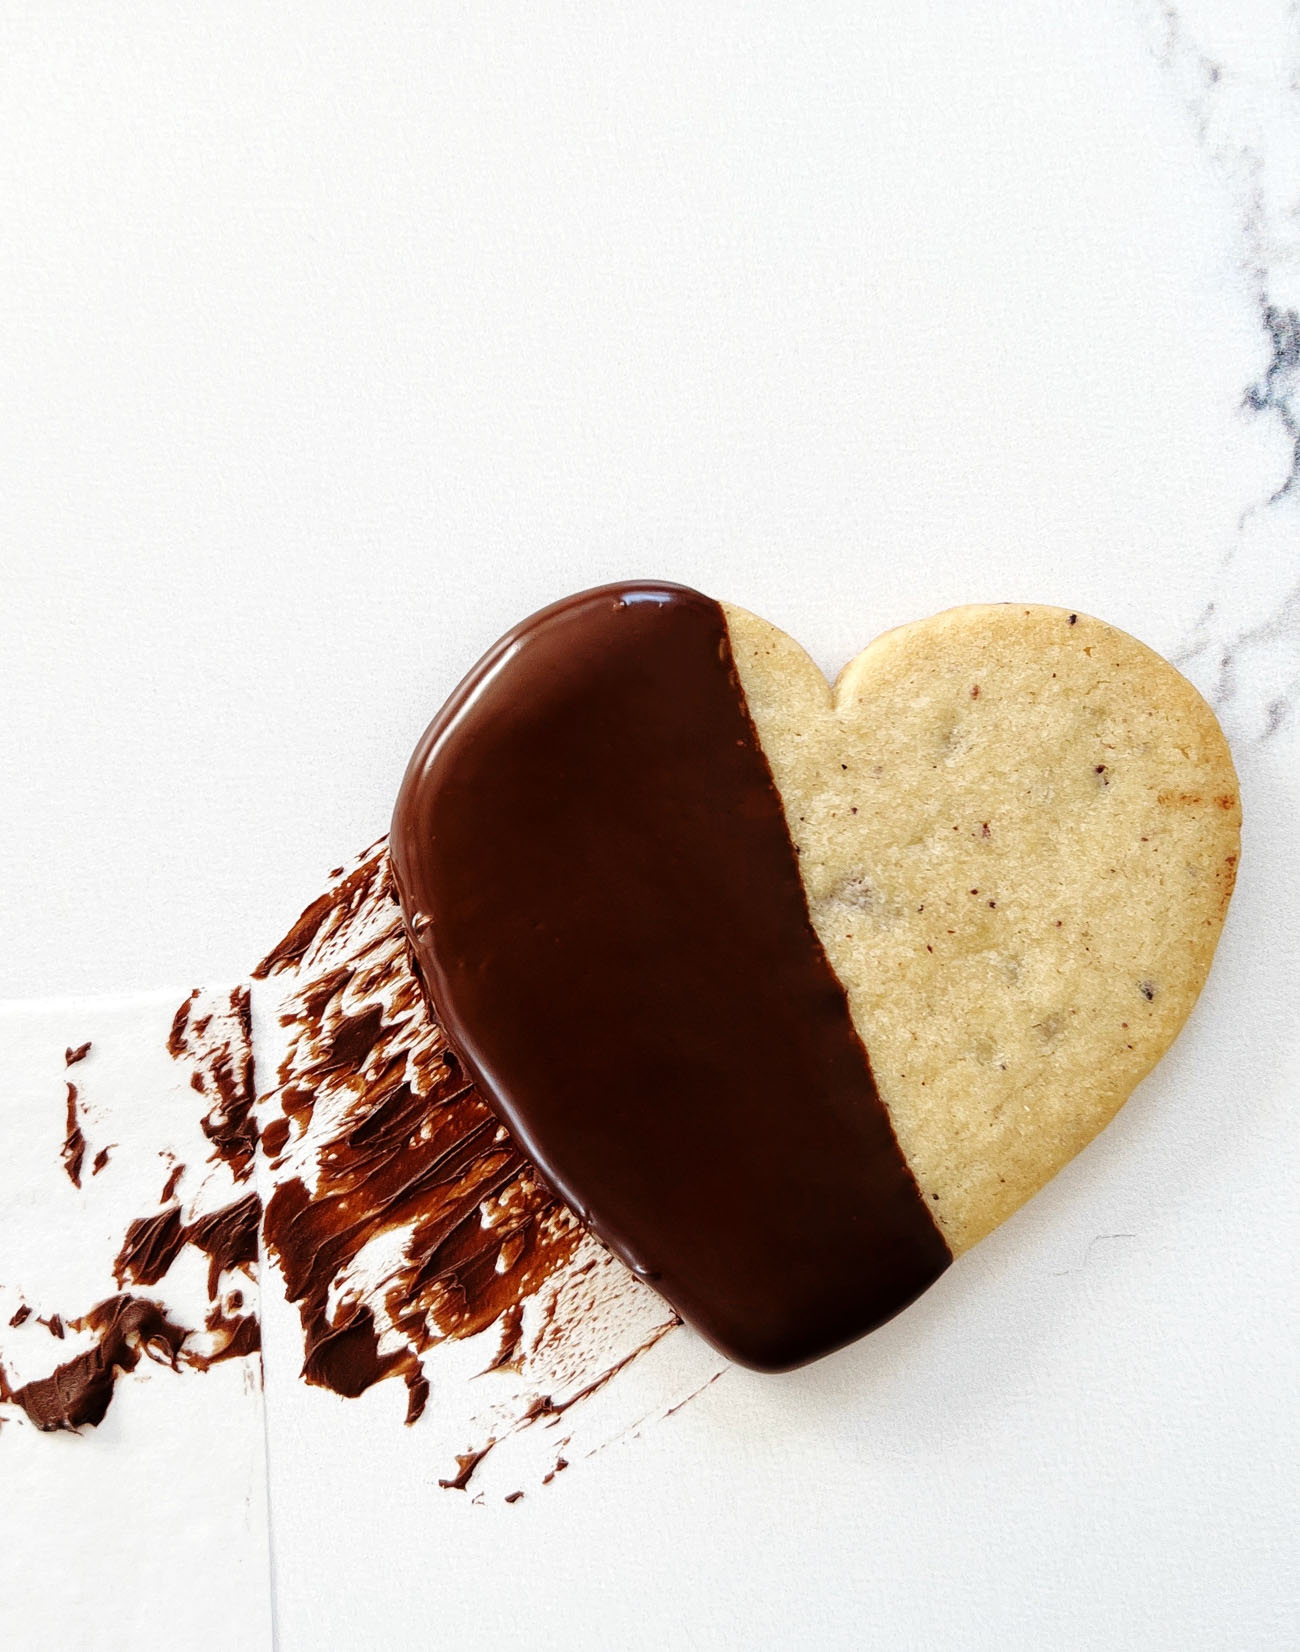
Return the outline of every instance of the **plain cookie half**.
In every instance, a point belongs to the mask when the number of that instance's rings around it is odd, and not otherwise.
[[[1016,1210],[1102,1129],[1175,1038],[1205,981],[1231,895],[1239,854],[1240,811],[1236,773],[1218,721],[1195,689],[1159,655],[1117,628],[1066,609],[1008,604],[960,607],[883,634],[846,667],[832,688],[801,646],[764,619],[723,604],[740,682],[785,809],[815,928],[845,994],[898,1140],[934,1218],[955,1255],[970,1247]]]

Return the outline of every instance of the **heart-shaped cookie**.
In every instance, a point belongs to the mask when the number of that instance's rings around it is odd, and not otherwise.
[[[1131,637],[1080,613],[1019,605],[961,608],[881,636],[846,668],[833,689],[793,640],[755,616],[677,586],[630,583],[576,596],[524,622],[484,659],[435,719],[410,764],[394,817],[391,853],[420,976],[454,1045],[524,1149],[581,1217],[724,1352],[763,1369],[788,1367],[829,1351],[892,1316],[1045,1182],[1102,1127],[1176,1035],[1206,976],[1235,876],[1240,818],[1232,760],[1211,711],[1177,671]]]

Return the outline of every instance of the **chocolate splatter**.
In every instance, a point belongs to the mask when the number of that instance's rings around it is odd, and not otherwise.
[[[142,1354],[175,1369],[186,1332],[168,1318],[158,1303],[125,1293],[102,1301],[81,1317],[70,1322],[74,1329],[92,1331],[97,1339],[93,1346],[57,1367],[51,1375],[12,1389],[0,1368],[0,1399],[20,1406],[37,1429],[48,1432],[98,1425],[108,1410],[118,1375],[135,1370]]]
[[[67,1086],[65,1137],[60,1154],[66,1173],[74,1186],[79,1189],[81,1185],[81,1173],[86,1144],[78,1116],[78,1087],[69,1080]]]
[[[76,1047],[68,1047],[65,1052],[65,1066],[70,1067],[86,1058],[92,1047],[92,1041],[88,1041]]]
[[[115,1144],[109,1144],[97,1152],[92,1163],[92,1176],[96,1176],[108,1165],[112,1148]]]
[[[166,1204],[173,1196],[177,1186],[187,1167],[182,1163],[176,1163],[172,1166],[160,1196],[160,1202]]]
[[[24,1324],[31,1316],[32,1310],[30,1306],[22,1303],[9,1320],[10,1327],[17,1328]]]

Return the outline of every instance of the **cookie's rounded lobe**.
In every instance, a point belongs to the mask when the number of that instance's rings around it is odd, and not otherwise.
[[[780,1369],[808,1361],[869,1331],[912,1301],[952,1259],[900,1152],[843,995],[812,925],[785,814],[744,701],[720,605],[683,587],[638,582],[588,592],[543,611],[500,641],[447,703],[414,753],[395,811],[391,852],[409,935],[436,1013],[508,1127],[558,1191],[604,1240],[726,1354],[761,1369]]]

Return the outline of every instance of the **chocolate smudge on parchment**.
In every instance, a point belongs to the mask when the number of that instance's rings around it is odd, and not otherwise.
[[[135,1370],[142,1352],[176,1370],[206,1371],[216,1364],[260,1352],[260,1318],[228,1276],[239,1270],[252,1285],[256,1282],[261,1203],[256,1192],[239,1193],[239,1184],[250,1177],[256,1136],[251,1114],[254,1097],[249,990],[245,985],[230,991],[192,993],[173,1016],[166,1048],[185,1071],[189,1088],[200,1100],[190,1122],[210,1145],[209,1170],[200,1178],[186,1207],[174,1197],[187,1166],[166,1149],[161,1156],[170,1163],[157,1211],[128,1222],[110,1271],[120,1291],[80,1314],[35,1315],[35,1321],[61,1340],[67,1331],[91,1335],[90,1345],[46,1374],[20,1384],[0,1365],[0,1401],[18,1405],[42,1431],[76,1430],[98,1424],[107,1412],[118,1377]],[[86,1147],[79,1120],[80,1092],[69,1080],[66,1142],[60,1156],[76,1186]],[[182,1287],[169,1276],[187,1246],[207,1257],[206,1285],[196,1302],[192,1275]],[[83,1060],[92,1047],[89,1041],[64,1052],[67,1066]],[[8,1320],[18,1330],[34,1315],[24,1301]],[[95,1156],[93,1174],[108,1168],[111,1143]]]
[[[41,1432],[74,1431],[98,1425],[107,1413],[119,1377],[134,1371],[143,1355],[178,1372],[184,1365],[203,1372],[220,1361],[258,1352],[261,1333],[255,1316],[225,1315],[218,1305],[208,1314],[204,1328],[211,1340],[206,1351],[188,1346],[193,1333],[172,1319],[159,1301],[124,1292],[103,1301],[69,1323],[70,1330],[93,1333],[92,1345],[59,1365],[50,1375],[13,1388],[0,1366],[0,1400],[20,1407]]]
[[[135,1369],[142,1354],[182,1373],[259,1352],[260,1320],[231,1283],[232,1269],[255,1281],[261,1201],[248,1184],[260,1153],[269,1191],[263,1234],[304,1327],[303,1377],[340,1395],[358,1395],[393,1377],[403,1382],[405,1421],[428,1431],[450,1489],[471,1489],[499,1453],[507,1453],[503,1492],[553,1476],[585,1419],[590,1452],[629,1434],[628,1406],[637,1430],[700,1385],[700,1374],[656,1373],[629,1393],[614,1420],[592,1410],[658,1346],[680,1346],[672,1309],[600,1245],[540,1181],[463,1073],[427,1010],[411,966],[382,841],[344,870],[256,972],[278,1004],[281,1049],[273,1083],[255,1104],[250,992],[194,992],[176,1010],[166,1042],[199,1102],[209,1170],[184,1153],[195,1174],[169,1149],[157,1207],[126,1222],[111,1267],[119,1292],[67,1321],[90,1345],[28,1383],[0,1374],[0,1398],[21,1407],[38,1427],[84,1429],[103,1419],[117,1378]],[[179,1307],[178,1264],[192,1247],[208,1256],[206,1307]]]
[[[118,1376],[133,1371],[143,1355],[175,1368],[187,1332],[169,1319],[159,1304],[145,1298],[124,1294],[104,1300],[70,1323],[72,1329],[93,1331],[95,1340],[90,1347],[57,1367],[50,1375],[13,1388],[0,1367],[0,1400],[19,1406],[40,1431],[51,1432],[99,1425],[109,1408]]]
[[[440,1484],[463,1490],[494,1446],[590,1400],[679,1324],[671,1309],[591,1236],[540,1180],[464,1072],[427,1008],[412,968],[382,839],[315,901],[253,974],[277,987],[283,1047],[275,1082],[258,1103],[270,1183],[263,1232],[302,1324],[304,1380],[350,1397],[394,1376],[408,1388],[407,1420],[463,1429]]]

